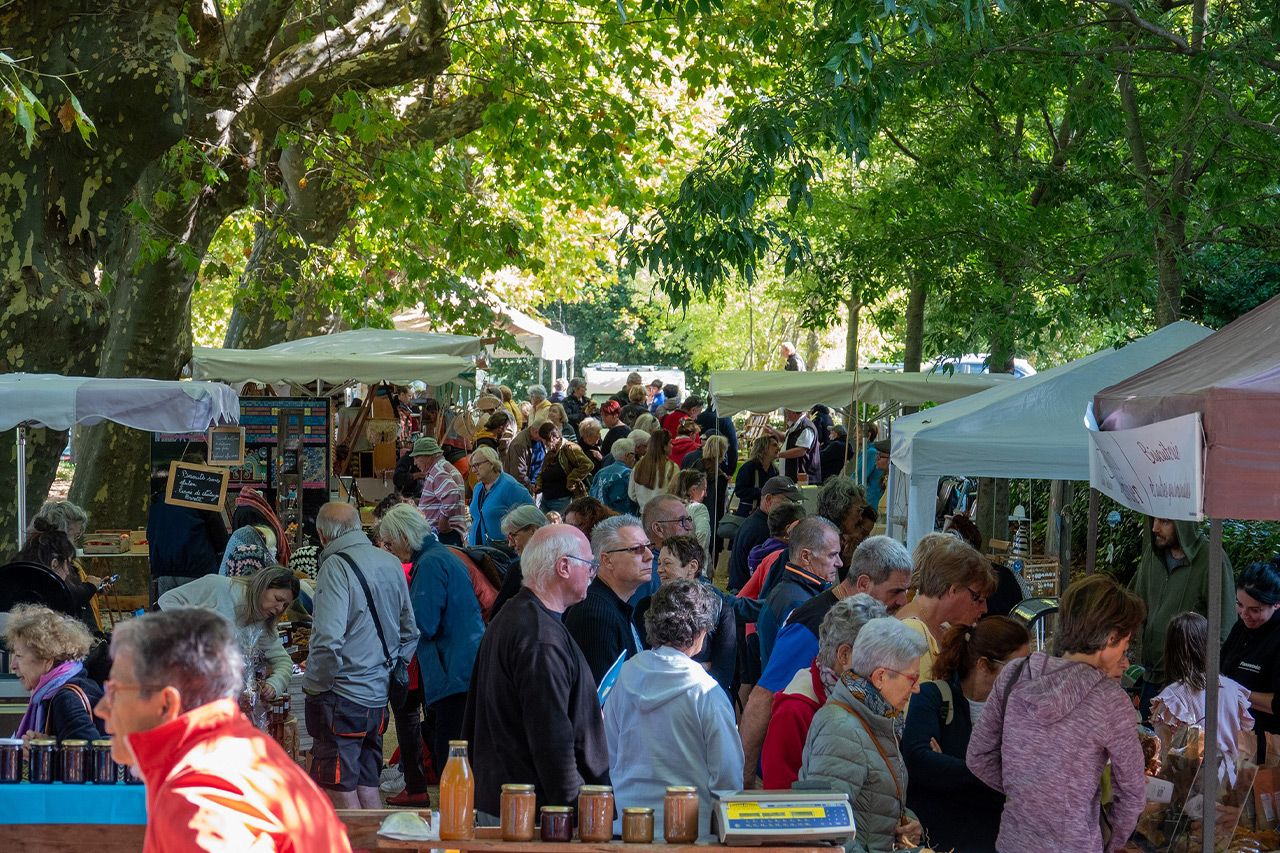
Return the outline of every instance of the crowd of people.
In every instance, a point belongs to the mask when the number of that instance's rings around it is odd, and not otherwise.
[[[106,682],[93,678],[88,662],[98,631],[88,594],[67,615],[29,606],[12,612],[4,632],[16,672],[32,696],[20,735],[113,736],[116,756],[148,780],[149,850],[185,832],[196,809],[229,837],[325,833],[336,808],[430,805],[428,785],[455,739],[469,741],[478,823],[497,824],[503,784],[533,784],[538,805],[574,806],[583,785],[612,784],[619,806],[651,806],[660,825],[666,786],[688,786],[698,792],[701,837],[709,839],[713,795],[758,785],[774,790],[813,780],[849,795],[859,830],[846,849],[871,853],[924,844],[965,853],[1042,850],[1047,837],[1062,849],[1110,851],[1130,837],[1145,802],[1141,719],[1166,740],[1204,718],[1208,549],[1196,525],[1153,518],[1131,588],[1097,574],[1071,584],[1061,600],[1053,649],[1033,650],[1026,625],[1008,614],[1021,597],[1016,576],[983,554],[975,526],[960,518],[913,548],[873,532],[880,516],[871,489],[886,451],[868,428],[866,453],[850,458],[846,433],[823,411],[785,413],[786,430],[767,430],[740,451],[735,427],[696,398],[633,375],[621,391],[597,407],[579,378],[551,395],[536,385],[521,405],[502,387],[486,387],[477,403],[484,416],[471,450],[459,457],[430,435],[413,438],[368,534],[350,503],[325,503],[316,517],[317,542],[294,549],[262,495],[243,489],[229,533],[195,510],[153,506],[157,609],[115,630]],[[1242,729],[1280,734],[1272,705],[1276,689],[1280,564],[1262,562],[1226,579],[1241,619],[1224,619],[1219,738],[1229,756]],[[293,668],[275,633],[283,613],[302,607],[313,625],[302,679],[305,728],[315,741],[306,775],[236,711],[249,689],[267,701],[287,690]],[[97,588],[74,563],[73,533],[88,520],[71,505],[45,508],[24,553],[68,582]],[[1134,640],[1144,669],[1140,716],[1120,682]],[[200,787],[219,773],[240,780],[235,796],[208,803]],[[384,768],[383,733],[394,723],[400,748],[397,772]],[[306,805],[307,821],[280,803],[289,796]]]

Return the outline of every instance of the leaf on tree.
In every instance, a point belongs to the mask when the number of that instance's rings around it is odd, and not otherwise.
[[[58,110],[57,116],[64,133],[70,132],[75,125],[76,111],[74,105],[69,97]]]

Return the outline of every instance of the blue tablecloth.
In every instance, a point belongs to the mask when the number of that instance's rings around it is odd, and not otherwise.
[[[145,787],[141,785],[78,785],[21,783],[17,784],[0,784],[0,825],[13,824],[146,824]]]

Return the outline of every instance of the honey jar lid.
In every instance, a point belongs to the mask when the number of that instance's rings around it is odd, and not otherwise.
[[[612,786],[606,785],[584,785],[580,787],[580,794],[595,794],[612,793],[613,790]]]
[[[87,748],[89,744],[88,740],[82,739],[65,739],[61,742],[62,748]]]
[[[508,783],[501,786],[502,791],[514,793],[531,793],[535,791],[535,786],[531,784],[513,783]]]
[[[636,815],[645,816],[654,814],[654,809],[647,807],[627,807],[622,809],[623,815]]]
[[[561,814],[569,814],[572,812],[572,808],[568,806],[555,806],[549,805],[541,807],[541,813],[545,815],[550,814],[556,815]]]
[[[35,747],[54,746],[57,742],[52,738],[46,738],[42,737],[40,738],[34,738],[30,740],[29,745]]]
[[[95,748],[110,747],[113,742],[111,738],[99,738],[91,741],[91,746]]]
[[[666,794],[686,794],[697,793],[697,788],[690,786],[670,786],[666,788]]]

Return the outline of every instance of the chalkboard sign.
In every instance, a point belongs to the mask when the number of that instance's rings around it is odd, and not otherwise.
[[[220,510],[226,494],[229,472],[225,469],[185,463],[175,461],[170,464],[165,500],[168,504],[199,509]]]
[[[243,427],[210,427],[207,434],[208,456],[208,464],[215,466],[238,466],[243,464],[244,460],[245,433]]]

